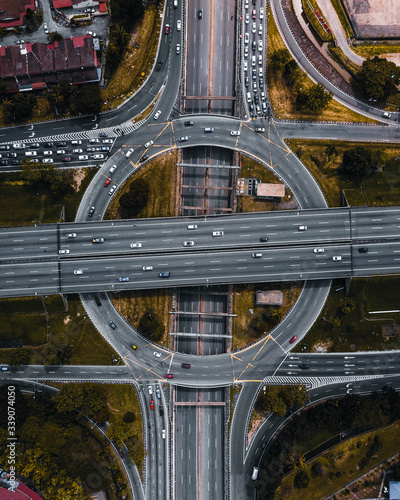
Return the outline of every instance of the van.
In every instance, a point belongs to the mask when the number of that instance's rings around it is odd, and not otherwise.
[[[258,476],[258,473],[259,469],[258,468],[254,466],[253,469],[252,475],[251,479],[254,480],[256,480]]]
[[[214,132],[214,128],[212,127],[205,127],[204,130],[205,133],[210,133]]]

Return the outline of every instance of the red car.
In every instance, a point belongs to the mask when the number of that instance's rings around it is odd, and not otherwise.
[[[289,342],[290,344],[294,343],[297,339],[297,336],[296,336],[292,337],[292,338]]]
[[[182,363],[181,366],[182,368],[189,369],[191,368],[191,365],[187,363]]]
[[[166,24],[164,33],[167,34],[169,33],[169,26],[170,25]]]
[[[63,159],[62,157],[62,162],[70,162],[71,160],[71,158],[69,157],[64,157]]]
[[[154,401],[152,400],[150,400],[150,406],[151,410],[154,410],[155,406],[154,405]]]
[[[172,374],[165,374],[165,378],[168,379],[173,379],[174,377],[174,375]]]
[[[111,178],[107,178],[104,184],[105,188],[106,187],[110,184],[111,180]]]

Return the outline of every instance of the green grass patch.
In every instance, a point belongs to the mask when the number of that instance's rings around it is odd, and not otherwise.
[[[294,350],[298,352],[313,352],[319,350],[324,350],[329,352],[363,351],[400,349],[400,340],[399,336],[385,340],[382,334],[382,326],[400,322],[400,313],[377,314],[371,315],[369,311],[386,310],[397,310],[400,299],[400,277],[394,277],[360,278],[352,279],[347,297],[345,293],[345,280],[334,280],[331,290],[322,312],[301,343]],[[355,304],[355,309],[346,314],[341,310],[348,298]],[[387,297],[388,303],[384,302]]]
[[[368,58],[372,58],[378,55],[378,56],[390,54],[395,53],[400,53],[400,44],[393,44],[382,42],[383,43],[377,42],[373,43],[369,42],[356,43],[352,48],[354,52],[363,57]]]
[[[299,108],[296,102],[296,94],[288,84],[284,76],[281,71],[275,71],[268,65],[267,79],[268,81],[268,92],[275,116],[282,119],[308,120],[313,121],[317,120],[345,122],[359,122],[378,123],[351,110],[333,99],[327,109],[318,114],[313,113],[302,108]],[[278,50],[286,47],[278,31],[269,7],[268,8],[268,31],[267,58],[270,60],[272,53]],[[302,89],[308,88],[314,83],[303,72]]]
[[[339,489],[355,479],[360,475],[359,463],[366,455],[375,437],[379,437],[382,441],[383,446],[372,458],[368,468],[372,468],[387,458],[392,456],[398,452],[398,444],[400,437],[400,422],[397,421],[385,429],[374,431],[362,436],[355,437],[338,445],[323,455],[307,464],[304,468],[310,476],[311,480],[306,491],[306,496],[308,500],[318,500],[326,497],[334,491]],[[294,478],[300,469],[297,469],[283,480],[281,486],[276,490],[275,498],[282,500],[297,500],[301,494],[302,490],[294,487]],[[325,473],[322,477],[313,473],[312,470],[313,465],[318,462],[322,465]]]
[[[302,4],[303,10],[314,31],[316,32],[322,42],[329,42],[334,40],[332,34],[328,34],[323,28],[314,13],[315,10],[319,10],[320,14],[322,15],[322,12],[315,0],[302,0]],[[322,18],[327,22],[323,15]]]
[[[350,205],[357,206],[366,204],[365,196],[369,205],[397,205],[400,197],[400,148],[399,144],[358,143],[343,141],[328,141],[287,139],[287,142],[292,151],[297,155],[310,171],[320,186],[330,207],[336,207],[341,205],[341,193],[343,189]],[[343,152],[357,146],[362,146],[373,151],[381,151],[384,165],[382,170],[374,172],[363,180],[364,197],[359,180],[351,176],[342,175],[336,172],[341,167]],[[328,155],[327,148],[334,144],[337,154]]]
[[[331,2],[337,14],[343,28],[346,34],[348,39],[354,37],[354,32],[352,26],[346,13],[343,7],[341,0],[331,0]]]
[[[65,364],[88,364],[113,365],[112,358],[119,359],[118,355],[97,331],[89,319],[78,297],[74,296],[68,296],[68,311],[65,311],[62,299],[58,296],[51,296],[43,298],[48,314],[48,323],[46,318],[44,306],[40,298],[0,299],[0,319],[2,326],[1,340],[16,340],[28,353],[30,357],[30,364],[44,364],[44,352],[49,348],[67,345],[71,346],[71,354]],[[0,349],[0,362],[9,363],[10,357],[15,349]]]
[[[357,78],[357,73],[361,70],[361,66],[358,65],[348,58],[345,54],[340,47],[329,46],[329,54],[334,61],[335,61],[346,71],[354,78]]]

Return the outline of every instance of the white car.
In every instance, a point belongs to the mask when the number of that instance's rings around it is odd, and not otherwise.
[[[149,384],[148,389],[149,395],[152,395],[153,393],[152,386],[150,385]]]
[[[73,145],[80,145],[82,144],[82,140],[72,140],[71,143]]]
[[[333,256],[333,261],[341,261],[342,259],[342,257],[340,256]]]
[[[249,33],[246,32],[245,35],[244,39],[244,43],[247,44],[249,43]]]
[[[258,34],[261,35],[262,35],[263,32],[263,28],[262,24],[260,24],[258,30]]]
[[[61,249],[60,251],[59,249],[59,254],[69,254],[70,252],[70,250],[68,249]]]
[[[177,31],[181,31],[181,20],[177,20]]]
[[[152,144],[153,146],[153,141],[151,140],[144,144],[144,147],[147,148],[151,146]]]
[[[319,253],[324,253],[324,248],[314,248],[313,252],[318,254]]]
[[[90,138],[88,142],[92,144],[99,143],[100,143],[100,140],[97,138]]]
[[[111,168],[110,166],[109,172],[110,174],[114,173],[117,168],[117,165],[114,164],[114,166],[113,164]]]
[[[77,269],[79,270],[74,270],[74,274],[77,275],[81,275],[83,274],[83,270],[81,269]]]
[[[79,155],[78,159],[81,160],[87,160],[89,159],[88,155]]]
[[[128,158],[133,154],[134,150],[133,148],[132,148],[128,150],[125,156],[127,157],[125,158]]]
[[[265,8],[261,7],[259,13],[260,20],[261,19],[265,18],[264,17],[264,9]]]
[[[183,246],[187,247],[188,246],[194,246],[194,241],[184,241],[183,244]]]
[[[14,149],[23,149],[25,148],[25,144],[23,143],[14,143],[13,146]]]
[[[307,226],[305,225],[300,225],[299,227],[298,225],[298,229],[299,231],[303,231],[307,230]]]
[[[256,24],[254,21],[252,24],[252,30],[251,30],[254,35],[256,32],[256,28],[257,30],[256,25]]]
[[[113,143],[113,139],[109,139],[109,138],[107,139],[103,139],[103,144],[111,144]]]
[[[164,440],[166,436],[166,432],[164,428],[162,431],[162,437]]]
[[[158,120],[158,119],[161,114],[161,110],[159,110],[155,113],[154,118],[154,120]]]
[[[48,24],[44,23],[43,28],[45,33],[47,34],[49,32],[48,29],[47,25]]]
[[[179,55],[181,50],[181,47],[179,43],[176,45],[176,54]]]
[[[240,136],[240,131],[231,131],[230,134],[232,136]]]
[[[45,150],[44,153],[45,156],[48,156],[53,154],[53,151],[47,150]]]
[[[115,185],[113,185],[109,191],[108,194],[111,196],[114,192],[115,191],[117,186]]]
[[[142,243],[138,242],[139,243],[132,243],[130,244],[130,248],[140,248],[142,247]]]
[[[244,71],[247,72],[248,70],[248,62],[246,59],[244,62]]]
[[[197,230],[198,228],[197,224],[189,224],[187,227],[188,230]]]
[[[89,35],[90,35],[94,38],[97,36],[95,32],[89,31],[87,31],[86,34]]]
[[[258,43],[258,51],[260,51],[260,53],[263,49],[263,44],[262,40],[259,40]]]
[[[215,237],[220,237],[224,236],[224,231],[220,230],[216,231],[213,231],[212,236]]]
[[[159,358],[160,356],[161,358],[161,353],[159,352],[154,351],[153,354],[155,356]]]
[[[62,150],[57,150],[57,154],[62,155],[66,154],[66,151],[61,149]]]
[[[102,154],[96,154],[91,157],[94,159],[104,159],[104,155]]]
[[[43,161],[43,163],[53,163],[53,159],[51,158],[44,158]]]
[[[149,271],[153,270],[153,266],[143,266],[143,271]]]
[[[76,236],[76,233],[69,233],[68,235],[67,233],[67,238],[76,238],[77,234]]]
[[[72,149],[74,150],[71,152],[76,153],[80,154],[83,153],[83,150],[81,149]]]
[[[249,17],[250,19],[249,13],[246,13],[245,18],[245,23],[248,24],[249,24]]]

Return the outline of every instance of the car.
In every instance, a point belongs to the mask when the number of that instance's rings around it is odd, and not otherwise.
[[[71,161],[71,157],[63,157],[61,161],[64,162],[69,162]]]
[[[251,254],[252,258],[260,258],[262,257],[262,253],[253,253]]]
[[[109,191],[108,194],[111,196],[113,194],[117,187],[116,185],[113,185]]]
[[[103,139],[102,142],[104,144],[113,144],[113,139],[107,138],[108,139]]]
[[[58,141],[57,143],[57,147],[66,147],[67,145],[68,144],[64,141]]]
[[[88,142],[92,144],[100,143],[100,140],[97,138],[90,138]]]
[[[304,363],[303,364],[299,364],[299,368],[302,369],[309,369],[309,365]]]
[[[194,241],[184,241],[183,244],[183,246],[187,247],[188,246],[194,246]]]
[[[59,252],[59,254],[69,254],[70,252],[70,250],[68,249],[60,249]]]
[[[107,178],[104,184],[105,187],[107,187],[110,183],[112,179],[110,177],[108,178]]]
[[[244,50],[244,56],[247,57],[249,52],[249,49],[247,45],[245,45]]]
[[[252,50],[253,52],[256,51],[257,45],[257,43],[254,39],[252,42]]]
[[[16,159],[12,159],[14,160],[11,160],[11,165],[18,165],[20,164],[20,160]]]
[[[358,252],[361,253],[366,253],[368,252],[368,248],[366,247],[362,247],[358,249]]]
[[[313,252],[317,254],[320,253],[324,253],[324,248],[314,248]]]
[[[65,155],[66,153],[66,151],[62,149],[58,150],[57,149],[57,154],[60,155]]]
[[[129,277],[119,277],[118,280],[120,282],[129,282]]]
[[[111,168],[110,166],[109,173],[112,173],[110,174],[114,173],[117,168],[117,165],[114,164],[114,166],[113,164]]]
[[[244,43],[247,44],[249,43],[249,33],[246,32],[244,38]]]
[[[264,91],[263,90],[260,94],[261,99],[264,103],[266,100],[266,95]]]
[[[147,142],[144,144],[145,149],[146,148],[147,148],[151,146],[151,144],[152,146],[154,142],[151,140]]]
[[[249,84],[249,77],[246,76],[245,79],[245,87],[248,88]]]
[[[178,32],[181,31],[181,20],[177,20],[177,30]]]
[[[9,366],[1,366],[1,371],[5,372],[8,371],[9,371]]]
[[[246,13],[245,18],[245,23],[248,24],[249,24],[249,20],[250,18],[249,13]]]
[[[4,151],[5,150],[9,150],[11,149],[10,145],[6,145],[2,144],[1,146],[0,144],[0,150]]]
[[[158,60],[157,63],[156,67],[156,71],[160,71],[163,63],[163,60]]]
[[[256,57],[254,54],[251,59],[251,63],[252,67],[255,67],[256,65]]]
[[[185,369],[189,369],[191,368],[191,364],[186,363],[182,363],[181,366],[181,367]]]
[[[40,147],[40,143],[30,143],[29,145],[28,143],[28,147],[32,149],[39,149]]]
[[[244,72],[247,72],[248,70],[248,62],[246,59],[244,62],[244,67],[243,65]]]
[[[212,236],[215,237],[220,237],[224,236],[224,231],[220,230],[216,230],[218,231],[213,231]]]
[[[104,239],[103,237],[99,237],[97,238],[93,238],[92,241],[93,244],[102,243],[104,243]]]
[[[257,82],[253,82],[252,88],[253,86],[253,92],[257,92],[258,90],[257,86]]]
[[[32,163],[39,163],[39,159],[35,158],[30,158],[28,161]],[[6,164],[8,163],[7,161]]]
[[[259,18],[262,19],[264,18],[264,8],[262,7],[260,7],[259,14]]]
[[[95,209],[95,207],[94,206],[90,207],[88,214],[90,218],[91,217],[92,217],[94,213]]]
[[[154,401],[152,400],[150,400],[150,409],[153,410],[155,409]]]
[[[43,28],[45,33],[47,34],[49,32],[48,29],[47,25],[48,24],[44,23]]]
[[[255,130],[255,132],[259,133],[263,133],[265,132],[265,128],[263,127],[256,127]]]
[[[81,149],[73,149],[72,152],[75,153],[79,154],[83,153],[83,150]]]
[[[7,157],[9,158],[13,158],[17,157],[17,153],[13,152],[9,152],[11,153],[7,153]],[[0,156],[1,158],[1,154]]]
[[[99,151],[108,152],[110,151],[110,147],[108,146],[100,146],[102,147],[98,148]]]
[[[263,78],[260,78],[259,81],[259,85],[260,89],[263,89],[264,87],[264,82]]]
[[[147,160],[149,159],[149,155],[144,155],[140,158],[139,162],[140,160],[140,163],[142,163]]]
[[[77,275],[81,275],[83,274],[83,270],[81,269],[77,269],[79,270],[74,270],[74,274]]]
[[[25,148],[25,144],[23,143],[14,143],[13,146],[14,149],[23,149]]]
[[[100,132],[99,135],[99,137],[106,137],[104,138],[108,137],[108,133],[104,132]]]
[[[132,243],[130,244],[130,248],[138,248],[142,247],[142,243],[138,242],[136,243]]]
[[[161,110],[159,110],[155,113],[154,118],[154,120],[158,120],[158,119],[161,114]]]
[[[77,234],[76,236],[76,233],[68,233],[67,236],[67,238],[76,238]]]
[[[179,43],[177,44],[176,45],[176,54],[179,55],[181,50],[181,47]]]
[[[232,136],[240,136],[240,131],[233,130],[235,131],[231,131],[230,134]]]
[[[188,136],[181,136],[183,137],[179,137],[178,140],[180,142],[184,142],[188,141],[189,137],[188,139]]]
[[[88,160],[89,158],[89,156],[87,155],[79,155],[78,159],[81,160]]]
[[[246,10],[247,8],[248,10],[249,4],[249,0],[245,0],[245,6],[244,4]]]
[[[51,158],[44,158],[43,161],[43,163],[53,163],[53,159]]]
[[[204,133],[213,133],[214,131],[214,127],[205,127],[204,129]]]
[[[73,145],[80,145],[82,144],[82,140],[72,140],[71,143]]]
[[[292,337],[289,341],[290,344],[294,343],[297,339],[297,336],[296,335]]]
[[[136,344],[132,343],[131,342],[130,347],[134,350],[138,350],[138,346]]]
[[[94,39],[97,35],[96,33],[91,31],[87,31],[86,34],[92,36]]]
[[[257,29],[256,23],[254,21],[252,24],[251,30],[253,34],[255,34]]]
[[[255,105],[258,105],[259,103],[259,98],[258,94],[254,94],[254,101]]]
[[[263,78],[263,69],[264,68],[260,67],[258,69],[258,76],[259,78]],[[264,99],[262,100],[265,100],[265,94],[263,91],[264,95]]]
[[[110,321],[109,324],[112,329],[115,330],[117,329],[117,327],[113,321]]]
[[[164,440],[166,436],[166,432],[164,428],[162,431],[162,437]]]
[[[53,151],[49,150],[46,150],[42,153],[46,156],[49,156],[53,154]]]
[[[156,389],[155,390],[157,399],[161,399],[161,392],[159,388],[160,387],[156,387]]]
[[[203,15],[203,11],[201,8],[198,12],[198,19],[202,19]]]
[[[268,242],[268,237],[261,237],[260,240],[260,242]]]
[[[133,154],[134,150],[133,148],[132,148],[128,150],[125,156],[127,157],[125,158],[128,158]]]
[[[260,53],[263,49],[263,44],[262,40],[259,40],[258,43],[258,51],[260,51]]]
[[[386,118],[390,118],[391,117],[391,113],[387,112],[384,112],[382,116]]]
[[[98,148],[94,147],[87,147],[87,152],[95,152],[99,149]]]
[[[197,224],[189,224],[187,227],[188,230],[197,230],[198,228]]]
[[[299,226],[298,227],[298,231],[303,231],[307,230],[307,226],[305,225],[301,225]]]
[[[35,151],[26,151],[25,154],[25,156],[37,156],[37,152]]]
[[[17,40],[15,43],[18,44],[22,44],[27,43],[22,39]]]
[[[149,271],[153,270],[153,266],[143,266],[143,271]]]
[[[152,386],[150,385],[149,384],[148,389],[149,395],[152,395],[153,393]]]
[[[260,54],[258,57],[258,64],[261,66],[263,63],[263,56]]]
[[[167,23],[165,26],[164,33],[167,34],[169,33],[169,26]]]
[[[184,124],[186,126],[193,126],[194,124],[195,123],[191,120],[187,121],[185,121]]]
[[[159,408],[159,413],[161,417],[164,415],[164,409],[162,405],[160,405]]]
[[[169,374],[165,374],[164,377],[167,379],[173,379],[174,377],[174,375],[170,373]]]
[[[104,159],[105,156],[102,154],[96,154],[91,157],[94,159]]]
[[[124,455],[122,449],[118,449],[119,454],[121,458],[124,458]]]
[[[1,166],[5,166],[8,165],[8,161],[6,160],[0,160],[0,164]]]
[[[263,28],[262,24],[260,24],[258,30],[258,34],[261,35],[262,35],[263,32]]]
[[[256,80],[257,76],[257,72],[256,68],[252,68],[252,79],[255,80]]]
[[[161,358],[161,353],[156,351],[153,351],[153,354],[154,356],[159,358],[160,356]]]
[[[158,277],[161,278],[169,278],[170,276],[170,272],[160,272],[159,274],[158,272]]]
[[[253,9],[252,12],[252,19],[256,19],[256,9]]]
[[[340,261],[342,260],[342,256],[333,256],[333,261]]]

